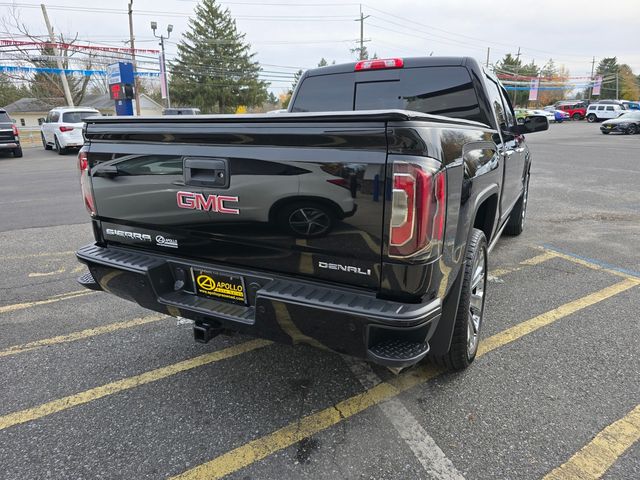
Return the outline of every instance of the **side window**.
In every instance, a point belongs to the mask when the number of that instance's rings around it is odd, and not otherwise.
[[[54,123],[58,122],[59,116],[59,112],[51,112],[50,117],[50,122]]]
[[[498,87],[490,78],[485,78],[485,81],[487,90],[488,98],[495,113],[499,128],[504,131],[508,128],[507,120],[502,102],[498,88]]]
[[[607,106],[606,109],[608,111],[614,111],[614,107],[612,106]]]
[[[505,90],[501,86],[500,92],[503,105],[505,114],[506,122],[508,126],[513,126],[516,124],[515,119],[510,101],[508,96]]]

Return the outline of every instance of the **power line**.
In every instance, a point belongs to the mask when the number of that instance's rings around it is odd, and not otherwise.
[[[351,21],[352,17],[343,15],[234,15],[234,19],[271,21]],[[128,12],[117,9],[98,7],[78,7],[59,5],[48,5],[47,7],[52,10],[94,13],[105,13],[123,15],[127,15]],[[144,15],[145,16],[152,15],[156,16],[185,17],[189,18],[193,16],[193,13],[188,13],[161,11],[137,10],[136,16]],[[23,8],[40,8],[39,4],[15,3],[7,3],[1,2],[0,6],[13,6]]]
[[[398,19],[410,24],[415,27],[415,25],[421,26],[433,30],[439,31],[456,37],[460,37],[476,41],[480,41],[486,44],[498,45],[512,49],[515,46],[508,44],[466,35],[460,33],[447,30],[431,25],[425,24],[409,18],[400,16],[371,6],[367,4],[364,4],[370,9],[391,17]],[[523,46],[527,50],[555,55],[558,53]],[[561,53],[562,57],[572,57],[584,59],[589,57],[586,55],[579,55],[575,54]],[[406,24],[402,26],[406,28]]]

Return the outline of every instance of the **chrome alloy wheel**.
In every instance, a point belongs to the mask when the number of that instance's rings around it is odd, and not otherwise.
[[[468,358],[472,358],[476,353],[478,346],[480,329],[482,322],[484,306],[484,296],[486,285],[486,258],[485,249],[481,248],[474,261],[471,285],[471,297],[469,303],[469,308],[467,324],[467,352]]]
[[[289,226],[296,234],[306,236],[316,236],[321,235],[327,231],[331,224],[331,220],[325,212],[319,209],[312,207],[304,207],[294,210],[289,216]]]

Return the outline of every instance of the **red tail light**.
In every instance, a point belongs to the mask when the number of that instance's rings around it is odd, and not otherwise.
[[[87,153],[84,149],[81,149],[78,155],[78,166],[80,177],[80,182],[82,194],[85,206],[92,217],[96,215],[95,205],[89,175],[89,165]]]
[[[62,126],[60,126],[59,129],[62,132],[66,132],[74,130],[74,127]]]
[[[400,162],[394,163],[393,178],[392,209],[391,217],[389,255],[397,257],[407,257],[431,248],[431,256],[436,256],[440,253],[444,232],[446,205],[446,175],[444,171],[437,172],[428,170],[419,165]]]
[[[14,123],[12,126],[13,133],[15,137],[18,137],[19,135],[19,131],[16,125]]]
[[[355,66],[355,71],[369,70],[382,69],[401,68],[404,66],[404,62],[402,58],[392,58],[388,59],[379,59],[365,60],[357,62]]]

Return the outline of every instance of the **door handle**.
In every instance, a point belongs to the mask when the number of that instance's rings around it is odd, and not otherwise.
[[[191,157],[183,159],[183,166],[185,185],[200,186],[215,188],[228,188],[229,184],[228,164],[226,159],[212,158],[195,158]]]

